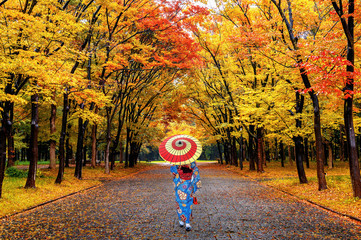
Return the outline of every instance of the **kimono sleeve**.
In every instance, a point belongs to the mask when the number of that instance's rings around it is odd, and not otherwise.
[[[194,194],[200,187],[201,189],[201,183],[200,179],[199,170],[197,166],[194,166],[193,171],[192,182],[193,190]]]
[[[173,177],[173,181],[176,186],[177,186],[177,185],[181,180],[178,173],[177,168],[177,166],[171,166],[170,171]]]

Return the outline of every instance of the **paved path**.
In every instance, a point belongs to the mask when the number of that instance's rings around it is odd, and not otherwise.
[[[361,226],[348,220],[296,200],[276,191],[239,177],[234,173],[223,171],[211,165],[199,165],[203,187],[198,194],[199,205],[194,206],[192,226],[193,230],[188,232],[178,226],[173,193],[173,185],[168,167],[162,166],[155,170],[145,171],[124,179],[107,183],[103,186],[78,194],[0,221],[0,239],[203,239],[361,239]]]

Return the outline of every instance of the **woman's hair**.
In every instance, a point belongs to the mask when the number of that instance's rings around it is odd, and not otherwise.
[[[184,173],[190,173],[194,171],[190,168],[190,167],[186,165],[182,165],[181,168]]]
[[[186,180],[190,180],[192,176],[193,172],[193,169],[191,168],[187,165],[183,165],[178,168],[178,172],[181,179]]]

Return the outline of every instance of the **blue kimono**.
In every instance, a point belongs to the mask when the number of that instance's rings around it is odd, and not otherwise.
[[[192,162],[190,165],[191,172],[183,173],[180,166],[173,166],[169,169],[173,175],[173,181],[175,185],[175,192],[176,200],[178,204],[177,210],[178,216],[180,221],[182,221],[186,223],[190,223],[190,219],[192,210],[193,200],[193,194],[201,187],[201,183],[198,169],[195,162]]]

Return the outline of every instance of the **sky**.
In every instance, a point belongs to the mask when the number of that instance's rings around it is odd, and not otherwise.
[[[208,4],[207,4],[209,8],[215,8],[216,6],[215,0],[208,0]]]

